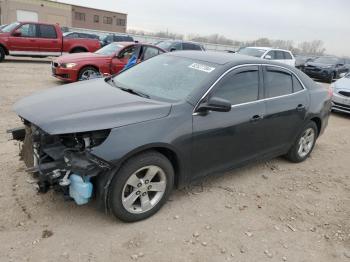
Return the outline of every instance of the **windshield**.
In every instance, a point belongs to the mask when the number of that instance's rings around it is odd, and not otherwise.
[[[169,50],[169,49],[173,42],[167,41],[163,41],[158,43],[155,45],[163,49],[164,50]]]
[[[21,23],[16,22],[11,24],[10,24],[1,29],[2,32],[10,32],[20,24]]]
[[[247,47],[245,48],[240,49],[237,53],[241,54],[255,57],[259,58],[263,57],[261,56],[267,51],[263,49],[249,48]]]
[[[167,100],[176,101],[183,100],[192,92],[197,89],[211,77],[212,72],[216,69],[217,65],[180,57],[165,55],[159,55],[127,70],[115,77],[114,80],[117,86],[124,88],[129,88],[142,93],[146,94],[152,98],[156,97]]]
[[[338,58],[334,57],[321,57],[316,59],[312,62],[318,63],[327,64],[337,64],[338,60]]]
[[[125,46],[116,43],[112,43],[100,49],[95,52],[97,54],[110,56],[115,54],[123,48]]]

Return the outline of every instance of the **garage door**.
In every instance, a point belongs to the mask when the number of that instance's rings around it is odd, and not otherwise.
[[[17,11],[17,21],[23,21],[38,22],[38,13],[32,11],[18,10]]]

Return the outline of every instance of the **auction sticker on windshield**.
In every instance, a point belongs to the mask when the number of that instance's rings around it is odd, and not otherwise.
[[[216,69],[213,67],[211,67],[209,66],[196,63],[194,63],[190,65],[189,68],[190,68],[202,71],[208,73],[210,73]]]

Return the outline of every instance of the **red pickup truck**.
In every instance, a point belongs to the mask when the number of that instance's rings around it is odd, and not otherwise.
[[[10,24],[0,30],[0,62],[4,60],[6,55],[19,56],[39,57],[56,56],[60,56],[65,53],[94,52],[100,48],[100,42],[96,39],[80,39],[64,38],[61,29],[58,25],[30,22],[17,22]]]

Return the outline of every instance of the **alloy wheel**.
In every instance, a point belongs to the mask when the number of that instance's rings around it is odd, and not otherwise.
[[[309,128],[305,130],[299,141],[298,155],[302,158],[309,154],[313,147],[315,140],[315,132],[313,128]]]
[[[122,204],[125,209],[130,213],[139,214],[144,213],[152,209],[162,198],[165,192],[167,184],[166,176],[163,170],[159,166],[151,165],[140,168],[129,177],[124,186],[122,192]]]
[[[98,74],[97,73],[95,70],[91,69],[88,69],[84,71],[81,76],[79,80],[84,81],[84,80],[88,80],[94,78],[96,78]]]

